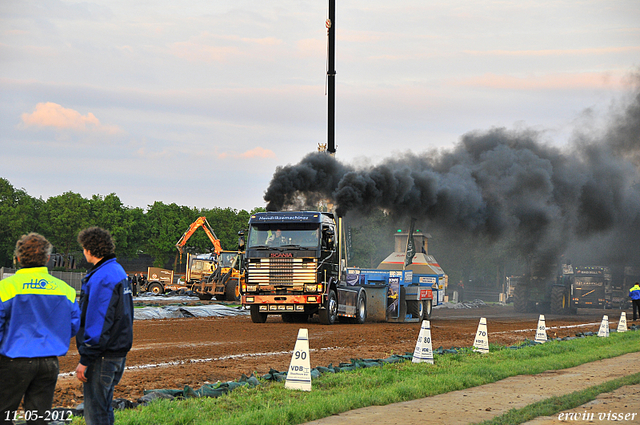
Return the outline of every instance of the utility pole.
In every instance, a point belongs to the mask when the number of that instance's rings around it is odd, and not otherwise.
[[[336,72],[335,67],[335,30],[336,26],[335,17],[335,0],[329,0],[329,16],[326,22],[328,37],[328,49],[327,72],[328,98],[328,143],[327,150],[330,155],[334,155],[336,151],[335,142],[335,76]]]

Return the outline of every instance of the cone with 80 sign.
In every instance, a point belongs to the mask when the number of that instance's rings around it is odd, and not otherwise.
[[[430,321],[426,320],[423,320],[414,352],[412,360],[413,363],[425,362],[427,363],[434,364],[434,359],[433,355],[431,338],[430,327]]]

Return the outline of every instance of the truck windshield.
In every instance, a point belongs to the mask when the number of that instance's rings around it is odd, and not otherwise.
[[[253,248],[288,247],[311,248],[316,249],[319,245],[319,228],[318,224],[312,223],[288,223],[284,224],[275,223],[271,224],[258,224],[250,226],[247,249]]]

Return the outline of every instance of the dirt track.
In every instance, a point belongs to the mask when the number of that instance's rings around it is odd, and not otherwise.
[[[114,397],[135,401],[142,396],[145,389],[199,387],[206,383],[237,380],[243,374],[264,375],[272,368],[283,372],[288,368],[299,327],[305,327],[309,330],[311,366],[326,366],[331,363],[347,362],[352,358],[385,358],[392,354],[413,353],[420,327],[420,323],[381,323],[322,325],[313,320],[304,325],[283,323],[278,316],[272,316],[263,324],[253,324],[248,316],[241,317],[140,320],[134,322],[134,346],[127,359],[127,369],[121,382],[116,388]],[[487,317],[490,343],[509,345],[535,337],[538,314],[515,315],[511,306],[485,306],[471,309],[435,309],[431,320],[433,348],[467,347],[472,346],[480,317]],[[619,312],[596,310],[580,310],[577,316],[545,316],[549,336],[571,336],[580,331],[597,331],[603,314],[608,314],[612,329],[618,324]],[[74,407],[82,401],[82,387],[73,375],[64,375],[74,371],[79,359],[73,342],[68,354],[60,359],[60,373],[54,403],[58,407]],[[574,325],[591,324],[587,326],[561,328],[554,327]]]

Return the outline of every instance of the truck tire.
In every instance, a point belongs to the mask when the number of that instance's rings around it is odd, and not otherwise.
[[[365,324],[367,314],[366,309],[366,295],[362,289],[358,295],[356,306],[356,316],[353,320],[353,323],[358,324]]]
[[[239,283],[237,279],[230,279],[225,286],[225,297],[227,301],[240,301]]]
[[[568,312],[570,308],[569,301],[570,301],[566,291],[564,287],[556,286],[551,289],[550,307],[551,313],[558,314],[564,314]]]
[[[524,313],[528,312],[528,289],[526,285],[522,285],[518,284],[514,290],[514,311],[520,313]]]
[[[406,290],[407,289],[403,286],[400,287],[399,300],[399,310],[398,321],[400,322],[404,322],[406,318],[407,312]]]
[[[410,300],[412,301],[407,301],[407,310],[411,317],[417,319],[422,320],[424,309],[424,307],[422,301],[416,300]]]
[[[148,291],[158,295],[160,295],[164,293],[164,289],[162,285],[160,283],[156,282],[153,282],[148,285]]]
[[[326,325],[331,325],[335,323],[337,319],[337,309],[338,309],[336,293],[333,289],[329,289],[325,303],[324,308],[319,310],[318,313],[320,323]]]
[[[424,300],[422,301],[423,305],[423,320],[431,320],[432,311],[433,307],[433,300],[429,299],[428,300]]]
[[[261,313],[259,310],[259,306],[257,305],[251,305],[250,308],[250,312],[251,318],[253,323],[265,323],[267,319],[268,314],[266,313]]]

